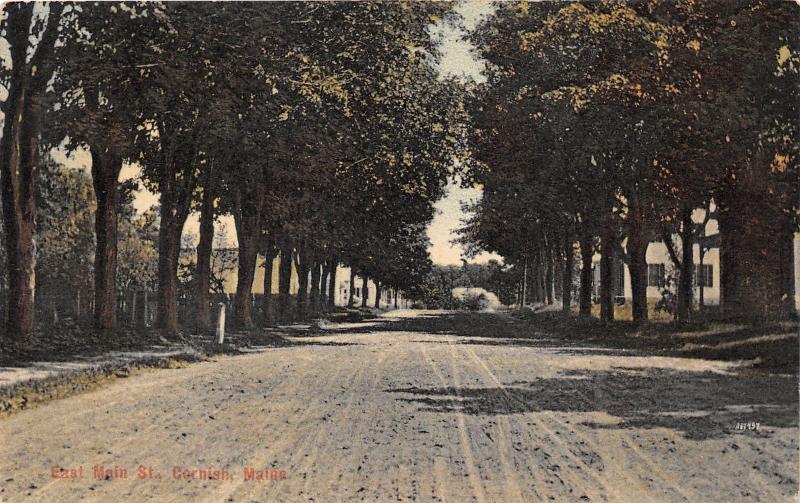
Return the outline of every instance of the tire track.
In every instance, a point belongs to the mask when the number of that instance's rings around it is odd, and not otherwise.
[[[682,483],[672,474],[665,471],[646,454],[631,442],[627,442],[626,446],[630,451],[622,449],[615,448],[613,452],[624,455],[623,457],[630,459],[629,452],[632,451],[636,458],[643,463],[649,468],[648,474],[656,476],[662,481],[664,486],[678,495],[688,502],[697,501],[696,497],[690,496],[684,492],[681,488]],[[597,450],[597,444],[586,436],[573,429],[575,435],[578,435]],[[592,398],[585,392],[579,389],[574,390],[588,403],[592,403]],[[630,482],[635,481],[632,477],[624,474],[623,478]],[[562,422],[552,417],[551,420],[562,424]],[[476,358],[480,357],[472,351]],[[641,482],[637,481],[637,485],[641,486]],[[542,355],[536,357],[542,359]]]
[[[361,417],[356,410],[358,400],[363,399],[363,392],[369,387],[368,383],[376,382],[386,354],[382,352],[376,361],[370,362],[370,366],[366,366],[367,359],[350,358],[359,365],[348,387],[352,392],[348,401],[340,407],[335,408],[326,423],[332,427],[338,423],[333,419],[340,416],[345,420]],[[318,478],[312,479],[308,477],[303,487],[303,491],[306,495],[313,489],[323,493],[332,493],[331,489],[336,475],[335,469],[322,472],[330,475],[325,479]],[[306,473],[314,466],[319,459],[317,452],[342,446],[333,445],[332,440],[338,440],[329,434],[324,436],[326,443],[315,443],[314,455],[308,457],[309,461],[305,467]],[[357,421],[349,423],[348,434],[353,440],[360,437],[356,434],[363,431],[364,417]],[[361,379],[368,371],[372,371],[372,375],[367,379]],[[347,470],[347,466],[341,466],[341,459],[337,467]]]
[[[312,446],[323,433],[322,428],[316,428],[313,434],[304,436],[304,441],[298,445],[296,441],[297,437],[297,432],[293,435],[286,435],[276,442],[272,442],[258,461],[250,464],[256,470],[265,468],[266,463],[275,459],[283,451],[294,446],[293,452],[285,465],[288,476],[286,485],[281,482],[269,485],[267,493],[262,494],[266,501],[275,501],[274,495],[276,491],[287,489],[287,485],[291,486],[299,472],[293,473],[296,464],[306,453],[310,452]],[[302,414],[293,417],[295,424],[302,424],[320,413],[319,409],[314,408],[311,404],[315,405],[321,402],[320,398],[325,387],[321,386],[305,386],[306,389],[319,389],[316,399],[312,402],[308,396],[300,399],[307,404]],[[243,485],[245,481],[242,473],[232,486],[223,487],[215,497],[214,501],[224,501],[230,499]],[[338,382],[341,375],[347,370],[343,366],[337,366],[333,375],[327,377],[333,382]],[[305,429],[314,428],[309,425]],[[308,363],[315,363],[309,359]]]
[[[554,441],[562,447],[561,454],[575,462],[584,466],[588,469],[581,472],[593,479],[597,485],[603,488],[606,492],[614,497],[613,501],[626,501],[616,490],[600,477],[594,473],[593,468],[580,458],[573,453],[565,441],[544,423],[544,419],[531,415],[532,419],[537,422],[542,429],[548,435],[550,440]],[[524,411],[525,403],[508,392],[506,387],[489,368],[483,360],[470,348],[465,346],[465,351],[483,370],[492,382],[493,381],[509,401],[517,403],[522,406]],[[615,476],[641,486],[623,474],[617,472]],[[588,443],[590,443],[589,439],[580,434],[572,427],[571,433],[582,438]],[[654,501],[647,495],[647,491],[640,491],[640,495],[650,501]],[[455,351],[453,341],[449,340],[450,347]]]
[[[525,502],[522,489],[515,475],[515,471],[512,467],[508,459],[507,455],[512,449],[505,432],[508,428],[508,418],[504,416],[497,419],[505,425],[505,430],[499,423],[496,432],[500,445],[497,450],[504,477],[507,483],[504,489],[510,490],[512,495],[506,494],[506,501],[514,501]],[[453,376],[456,386],[461,388],[462,382],[453,344],[450,344],[448,339],[448,345]]]
[[[473,489],[473,495],[479,503],[485,503],[487,500],[480,475],[475,464],[475,458],[470,445],[470,441],[466,426],[466,420],[463,412],[458,411],[456,415],[458,426],[459,437],[462,453],[467,470],[468,478]],[[459,391],[449,385],[447,381],[437,368],[427,352],[424,345],[421,345],[421,352],[441,382],[443,387],[448,389],[453,393],[463,399]],[[457,382],[456,385],[461,385]]]

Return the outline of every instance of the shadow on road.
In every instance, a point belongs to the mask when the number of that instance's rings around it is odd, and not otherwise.
[[[699,440],[728,435],[739,422],[759,421],[761,430],[752,434],[765,434],[769,427],[798,427],[798,401],[795,378],[788,376],[723,375],[711,372],[696,372],[657,368],[635,369],[618,368],[612,371],[571,371],[558,377],[511,383],[508,387],[408,388],[387,389],[388,393],[413,396],[398,396],[399,401],[419,404],[421,411],[446,413],[459,412],[474,415],[498,415],[548,411],[553,412],[585,413],[604,412],[620,419],[618,423],[585,422],[580,424],[592,428],[626,429],[637,428],[667,428],[678,431],[688,438]]]
[[[386,317],[371,319],[364,326],[354,327],[342,326],[326,331],[327,335],[369,333],[384,331],[457,336],[456,344],[553,348],[565,352],[578,352],[584,355],[652,355],[732,361],[743,360],[755,360],[755,366],[785,373],[797,373],[800,350],[800,339],[796,322],[755,325],[703,322],[681,327],[670,323],[656,322],[639,325],[623,321],[604,324],[595,319],[585,319],[565,316],[560,313],[544,313],[525,315],[523,320],[505,313],[449,312],[432,312],[413,317],[399,318]]]

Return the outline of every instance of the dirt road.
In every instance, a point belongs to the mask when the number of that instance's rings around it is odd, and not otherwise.
[[[525,502],[546,501],[671,502],[794,501],[797,493],[798,445],[797,376],[756,374],[728,363],[659,357],[573,345],[518,327],[504,315],[397,312],[373,321],[330,326],[321,334],[299,338],[300,345],[133,376],[98,390],[31,409],[0,420],[0,501],[292,502],[365,501]],[[743,423],[758,430],[736,430],[737,423]]]

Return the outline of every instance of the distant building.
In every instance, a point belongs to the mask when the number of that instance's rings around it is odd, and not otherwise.
[[[693,298],[696,303],[702,301],[704,305],[719,305],[721,297],[720,258],[720,238],[717,220],[712,216],[705,225],[705,233],[696,239],[693,249],[693,258],[694,268],[693,281],[694,287]],[[654,302],[661,298],[661,292],[667,282],[667,278],[671,277],[677,280],[678,276],[665,243],[661,241],[654,241],[649,244],[646,255],[647,269],[647,297]],[[629,302],[632,298],[630,272],[622,257],[616,257],[613,263],[612,277],[613,281],[612,294],[618,302]],[[795,304],[800,310],[800,246],[800,234],[795,234],[794,245],[794,254]],[[599,298],[600,272],[600,255],[596,253],[593,258],[593,297]],[[702,224],[704,216],[703,210],[698,210],[693,217],[696,224]],[[675,235],[676,246],[680,247],[680,238]],[[672,291],[677,287],[673,283]]]

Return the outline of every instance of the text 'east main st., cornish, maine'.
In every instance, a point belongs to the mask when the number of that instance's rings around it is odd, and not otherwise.
[[[150,465],[139,465],[133,470],[115,465],[95,465],[88,469],[82,465],[67,467],[56,465],[51,466],[50,474],[52,479],[71,480],[78,480],[89,478],[100,480],[163,480],[161,471]],[[168,479],[177,480],[186,480],[233,481],[238,478],[236,474],[231,472],[227,467],[191,467],[176,465],[171,468]],[[243,481],[279,481],[288,479],[287,473],[284,469],[267,468],[243,467],[240,474]]]

